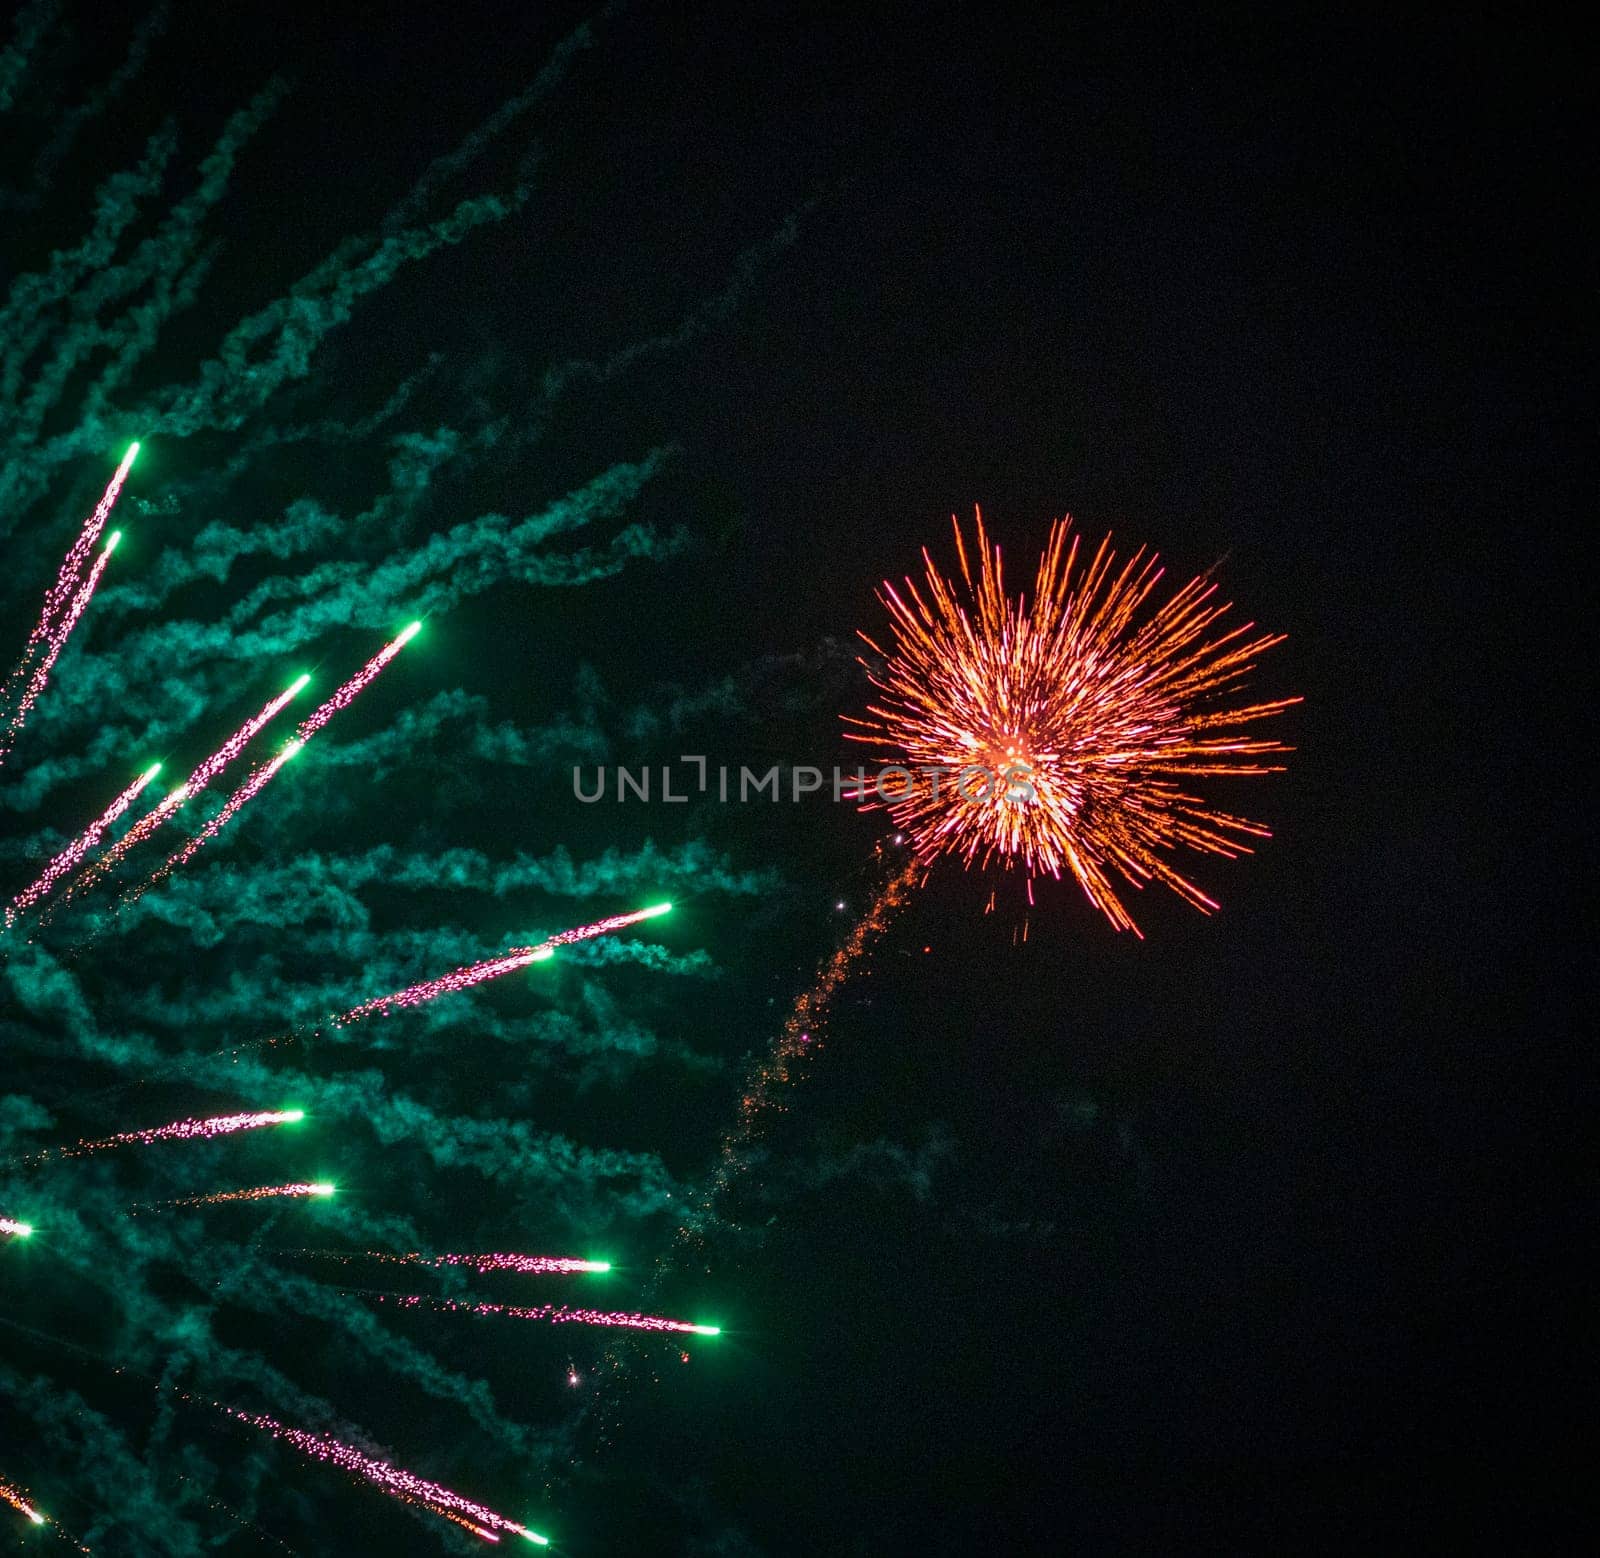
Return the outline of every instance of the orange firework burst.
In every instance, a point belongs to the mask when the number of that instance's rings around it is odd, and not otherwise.
[[[884,697],[848,735],[878,748],[886,768],[868,805],[885,804],[925,865],[944,854],[1027,872],[1029,879],[1069,871],[1116,928],[1138,931],[1112,884],[1112,870],[1135,887],[1159,880],[1204,912],[1217,905],[1169,861],[1180,846],[1233,859],[1269,829],[1221,811],[1189,792],[1190,781],[1203,776],[1264,774],[1282,768],[1259,760],[1290,749],[1241,731],[1298,701],[1236,702],[1237,686],[1281,635],[1256,635],[1250,623],[1210,636],[1228,608],[1207,578],[1193,579],[1160,605],[1151,602],[1164,570],[1144,547],[1118,569],[1107,537],[1083,567],[1068,519],[1053,524],[1031,598],[1006,596],[999,547],[991,544],[977,517],[977,580],[955,524],[961,583],[947,582],[924,549],[925,590],[908,578],[904,596],[887,582],[879,593],[892,618],[893,644],[888,652],[862,634],[882,664],[861,661]]]

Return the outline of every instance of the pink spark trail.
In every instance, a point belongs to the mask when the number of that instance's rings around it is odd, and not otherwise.
[[[371,1294],[377,1302],[391,1302],[400,1307],[547,1322],[552,1324],[573,1323],[609,1328],[715,1336],[720,1334],[720,1328],[634,1312],[612,1312],[562,1305],[516,1306],[413,1295]]]
[[[183,1119],[163,1126],[122,1133],[96,1140],[82,1140],[73,1147],[61,1149],[64,1156],[80,1156],[96,1151],[127,1145],[148,1145],[159,1141],[212,1139],[239,1131],[304,1120],[304,1112],[300,1109],[229,1114],[216,1117]]]
[[[519,1535],[537,1545],[548,1546],[548,1539],[524,1526],[437,1483],[363,1453],[327,1433],[317,1434],[290,1427],[264,1414],[249,1413],[215,1403],[228,1417],[262,1430],[312,1458],[332,1464],[347,1473],[362,1478],[403,1503],[422,1507],[494,1539],[499,1532]]]
[[[356,697],[421,629],[421,621],[413,621],[322,705],[303,721],[296,734],[302,742],[307,740]]]
[[[120,532],[114,532],[97,558],[86,580],[73,596],[60,623],[50,634],[42,656],[33,670],[10,718],[8,728],[0,743],[0,763],[5,756],[48,682],[49,674],[78,621],[87,607],[109,560],[120,540]]]
[[[96,821],[51,861],[40,878],[16,897],[6,911],[5,920],[8,928],[13,924],[17,916],[47,894],[56,881],[74,869],[97,844],[107,828],[121,816],[160,770],[161,765],[156,762],[119,795]]]
[[[552,949],[579,942],[616,931],[640,922],[670,912],[671,903],[663,903],[640,910],[614,916],[583,926],[558,933],[536,948],[513,949],[517,951],[535,951],[547,947]]]
[[[186,782],[168,794],[156,808],[137,823],[102,857],[76,880],[67,890],[68,897],[103,877],[135,846],[149,836],[181,806],[208,787],[212,780],[240,754],[251,739],[307,685],[309,677],[302,675],[290,687],[267,703],[258,714],[241,726],[227,742],[197,767]]]
[[[326,1197],[334,1194],[335,1186],[327,1182],[294,1182],[278,1185],[253,1187],[181,1198],[168,1203],[173,1206],[195,1206],[254,1201],[277,1198],[295,1198]]]
[[[57,616],[72,597],[85,563],[94,547],[114,506],[139,450],[139,443],[131,444],[96,508],[89,517],[62,564],[56,581],[48,590],[40,617],[27,642],[22,659],[7,680],[5,695],[0,695],[0,702],[8,702],[12,687],[24,678],[36,652],[55,633]],[[4,757],[5,746],[0,746],[0,762]]]
[[[198,834],[168,860],[132,897],[136,898],[156,882],[187,861],[223,828],[242,807],[265,787],[287,761],[298,753],[307,741],[361,692],[420,630],[421,622],[414,621],[300,724],[294,739],[271,761],[257,768],[229,799],[219,814]]]
[[[446,994],[462,991],[511,971],[551,957],[553,953],[550,948],[540,947],[520,951],[464,967],[437,978],[419,983],[395,993],[374,998],[351,1009],[332,1021],[333,1027],[342,1027],[375,1015],[387,1015],[394,1010],[420,1005]]]
[[[462,967],[447,974],[368,1001],[333,1019],[332,1026],[341,1027],[375,1015],[387,1015],[394,1010],[420,1005],[446,994],[462,991],[506,973],[552,957],[556,948],[599,936],[668,912],[671,904],[660,904],[558,933],[539,945],[515,948],[498,957]]]
[[[132,902],[184,864],[224,827],[237,811],[265,786],[283,765],[299,752],[304,743],[297,739],[287,744],[273,759],[257,768],[229,799],[221,810],[202,830],[171,856],[150,878],[129,894],[128,901]]]
[[[610,1263],[579,1258],[532,1255],[511,1252],[426,1254],[419,1252],[395,1253],[380,1251],[300,1250],[293,1253],[336,1260],[348,1264],[356,1260],[369,1260],[386,1263],[435,1268],[460,1267],[480,1273],[505,1272],[517,1274],[557,1274],[602,1273],[611,1271]]]

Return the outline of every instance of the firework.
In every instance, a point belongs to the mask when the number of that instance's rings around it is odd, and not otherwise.
[[[256,769],[229,799],[217,816],[198,834],[164,863],[158,871],[131,896],[135,898],[190,859],[206,843],[217,835],[243,806],[263,789],[285,763],[299,753],[308,740],[361,692],[421,629],[421,621],[414,621],[299,725],[295,738],[270,761]]]
[[[708,1233],[721,1216],[720,1205],[736,1179],[749,1165],[751,1148],[766,1112],[776,1106],[801,1061],[819,1049],[835,995],[887,930],[897,912],[905,905],[923,868],[912,861],[884,878],[862,915],[839,946],[822,962],[810,986],[797,997],[785,1023],[766,1053],[751,1066],[740,1094],[737,1118],[722,1139],[717,1165],[698,1190],[675,1231],[671,1253],[657,1264],[647,1292],[653,1296],[663,1278],[695,1248],[703,1247]]]
[[[13,712],[0,751],[1,762],[47,683],[49,674],[78,621],[82,616],[121,537],[121,532],[113,532],[92,567],[86,580],[72,597],[61,620],[49,637],[42,654],[28,676],[26,684]]]
[[[469,965],[437,978],[419,983],[392,994],[374,998],[351,1009],[332,1020],[332,1027],[343,1027],[373,1016],[386,1015],[395,1010],[420,1005],[444,995],[468,989],[506,973],[553,957],[553,948],[540,946]]]
[[[558,933],[540,944],[511,949],[507,954],[463,967],[431,980],[421,982],[395,993],[374,998],[333,1019],[333,1026],[342,1027],[376,1015],[388,1015],[391,1011],[423,1004],[442,995],[462,991],[511,971],[551,958],[557,948],[611,932],[670,911],[671,903],[664,903]]]
[[[356,697],[421,629],[421,621],[413,621],[322,705],[303,721],[296,733],[301,741],[307,740]]]
[[[537,1545],[546,1546],[549,1539],[443,1486],[365,1454],[327,1433],[319,1434],[292,1428],[266,1415],[246,1412],[216,1404],[227,1416],[264,1431],[310,1457],[333,1464],[348,1473],[368,1481],[402,1503],[423,1507],[487,1536],[504,1532],[519,1535]]]
[[[298,1250],[293,1252],[299,1255],[336,1260],[346,1264],[359,1260],[435,1268],[460,1267],[482,1274],[497,1272],[534,1275],[541,1274],[607,1273],[612,1269],[609,1262],[570,1257],[543,1256],[508,1252],[427,1254],[419,1252],[396,1253],[379,1251]]]
[[[1006,595],[999,548],[991,543],[978,516],[976,581],[957,525],[960,588],[947,581],[924,551],[925,591],[908,578],[904,596],[888,583],[880,591],[894,635],[888,652],[861,634],[882,664],[863,663],[884,698],[849,735],[876,748],[887,765],[865,807],[885,805],[925,866],[942,855],[1024,871],[1029,879],[1070,873],[1116,928],[1138,931],[1110,880],[1113,871],[1134,887],[1159,881],[1205,912],[1217,906],[1167,859],[1179,847],[1231,858],[1250,852],[1246,840],[1268,836],[1266,827],[1213,808],[1186,788],[1197,777],[1265,774],[1279,769],[1258,759],[1289,750],[1275,741],[1246,736],[1242,728],[1280,712],[1298,699],[1247,704],[1234,699],[1238,685],[1281,636],[1255,634],[1250,623],[1208,637],[1229,608],[1206,578],[1193,579],[1157,606],[1151,602],[1164,570],[1144,548],[1118,569],[1107,538],[1082,570],[1067,520],[1055,524],[1039,564],[1032,599]]]
[[[378,1303],[389,1302],[403,1308],[419,1308],[443,1312],[502,1317],[555,1324],[572,1323],[605,1328],[715,1336],[720,1334],[720,1327],[634,1312],[606,1311],[561,1305],[517,1306],[414,1295],[370,1294]]]
[[[162,825],[177,809],[206,789],[214,778],[238,756],[253,737],[291,701],[309,682],[309,676],[302,675],[288,688],[270,701],[192,772],[188,780],[167,795],[158,806],[139,821],[103,856],[76,879],[66,892],[69,897],[106,875],[128,852]]]
[[[30,664],[42,645],[58,635],[64,643],[65,633],[60,633],[58,618],[77,588],[79,576],[105,525],[139,450],[139,443],[130,445],[97,506],[88,519],[61,566],[57,579],[47,592],[41,615],[27,642],[22,659],[9,678],[4,694],[0,694],[0,703],[9,703],[11,691],[16,684],[28,680]],[[0,738],[0,761],[4,760],[5,753],[22,719],[23,711],[14,712],[9,721],[6,735]]]
[[[32,1224],[0,1216],[0,1235],[16,1238],[24,1238],[30,1236],[34,1231]]]
[[[155,763],[121,793],[98,819],[65,849],[52,860],[38,880],[16,897],[6,911],[6,926],[13,924],[17,916],[47,894],[56,881],[74,869],[95,846],[108,827],[121,816],[161,769],[161,763]]]
[[[0,1498],[36,1525],[43,1525],[47,1523],[46,1517],[33,1506],[20,1490],[4,1479],[0,1477]]]
[[[257,768],[234,793],[219,812],[204,828],[177,851],[148,879],[129,894],[129,902],[137,901],[147,891],[184,864],[226,825],[233,815],[268,783],[285,763],[298,754],[304,743],[296,739],[291,741],[269,762]]]
[[[670,912],[672,906],[670,902],[664,902],[641,910],[614,916],[580,927],[558,933],[539,945],[553,949],[597,937]]]
[[[82,1140],[72,1148],[61,1149],[64,1156],[76,1156],[127,1145],[149,1145],[159,1141],[212,1139],[241,1131],[288,1123],[296,1123],[304,1119],[304,1112],[298,1109],[228,1114],[215,1117],[183,1119],[166,1125],[123,1133],[95,1140]]]
[[[253,1187],[181,1198],[165,1204],[181,1207],[255,1201],[278,1198],[319,1198],[332,1196],[337,1188],[330,1182],[294,1182],[278,1185]]]

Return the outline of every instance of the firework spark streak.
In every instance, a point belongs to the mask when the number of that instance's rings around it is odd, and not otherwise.
[[[106,875],[134,847],[158,828],[180,807],[208,787],[212,780],[238,756],[253,737],[291,701],[309,683],[309,677],[303,674],[288,688],[267,703],[258,714],[241,726],[227,742],[197,767],[186,782],[168,794],[157,807],[138,822],[103,856],[68,887],[66,897],[71,896]]]
[[[17,916],[42,898],[61,877],[72,871],[95,846],[107,828],[121,816],[160,770],[161,764],[155,763],[119,795],[99,818],[74,841],[51,861],[40,878],[16,897],[6,911],[6,926],[13,924]]]
[[[189,1118],[158,1127],[121,1133],[101,1139],[81,1141],[72,1147],[59,1149],[62,1156],[78,1156],[127,1145],[148,1145],[165,1140],[199,1140],[212,1139],[241,1131],[304,1120],[304,1111],[297,1109],[251,1112],[204,1118]]]
[[[704,1238],[705,1225],[716,1216],[717,1202],[748,1162],[748,1149],[766,1110],[775,1105],[798,1063],[821,1047],[822,1035],[834,997],[860,961],[882,936],[924,872],[917,862],[903,866],[883,883],[850,933],[820,967],[811,985],[797,997],[786,1021],[765,1057],[751,1069],[741,1093],[737,1121],[723,1138],[718,1165],[698,1198],[695,1209],[676,1232],[675,1243],[679,1250]]]
[[[511,1252],[426,1254],[419,1252],[396,1253],[377,1251],[297,1250],[289,1253],[338,1261],[347,1265],[359,1260],[434,1268],[459,1267],[483,1274],[499,1272],[534,1275],[549,1274],[605,1273],[612,1269],[610,1263],[579,1258],[531,1255]]]
[[[421,629],[421,621],[413,621],[322,705],[303,721],[296,733],[301,742],[308,740],[362,691]]]
[[[24,1238],[30,1236],[34,1230],[32,1225],[6,1217],[0,1215],[0,1235],[17,1238]]]
[[[215,817],[196,835],[177,851],[141,885],[129,893],[126,901],[133,902],[192,858],[207,841],[216,836],[233,816],[269,782],[284,764],[298,754],[304,743],[297,739],[290,742],[269,762],[257,768],[234,793]]]
[[[735,1179],[750,1167],[752,1143],[767,1109],[779,1106],[784,1088],[795,1076],[800,1062],[822,1047],[824,1029],[835,995],[888,929],[897,912],[904,907],[924,870],[915,860],[890,874],[878,887],[861,918],[834,952],[822,963],[811,985],[797,998],[784,1025],[768,1051],[750,1070],[741,1093],[737,1119],[723,1137],[717,1165],[698,1188],[674,1234],[670,1249],[657,1260],[646,1287],[646,1301],[653,1301],[665,1281],[693,1255],[701,1260],[713,1229],[728,1222],[727,1198]],[[603,1388],[596,1402],[603,1439],[611,1432],[619,1406],[619,1391],[637,1357],[633,1337],[609,1344],[602,1365]]]
[[[299,725],[295,738],[272,760],[258,768],[234,793],[214,819],[129,896],[131,902],[187,861],[222,830],[237,812],[266,786],[286,762],[299,753],[307,741],[361,692],[421,629],[421,621],[414,621]]]
[[[333,1019],[330,1026],[341,1028],[378,1015],[387,1015],[393,1011],[423,1004],[440,996],[465,990],[504,974],[553,957],[553,949],[542,946],[516,952],[467,966],[431,980],[422,982],[395,993],[371,999]]]
[[[43,1525],[47,1523],[46,1518],[31,1504],[20,1490],[0,1477],[0,1498],[36,1525]]]
[[[164,1204],[179,1207],[213,1205],[238,1202],[250,1202],[278,1198],[319,1198],[334,1195],[336,1187],[329,1182],[295,1182],[278,1185],[253,1187],[181,1198]]]
[[[1230,858],[1251,852],[1244,840],[1270,836],[1265,826],[1213,809],[1183,787],[1197,777],[1257,775],[1280,770],[1255,759],[1290,750],[1275,741],[1246,737],[1239,728],[1279,713],[1298,699],[1248,704],[1232,701],[1237,686],[1282,636],[1252,635],[1253,623],[1207,637],[1230,606],[1215,603],[1216,586],[1198,577],[1149,610],[1163,572],[1156,557],[1142,548],[1117,570],[1108,537],[1080,572],[1068,520],[1055,524],[1037,570],[1032,600],[1005,593],[999,547],[991,544],[978,515],[976,582],[956,524],[961,589],[947,581],[924,550],[926,595],[908,578],[905,597],[888,583],[879,590],[895,636],[888,652],[861,634],[882,664],[862,663],[885,698],[848,735],[878,748],[903,777],[889,793],[881,776],[874,805],[886,805],[925,865],[948,853],[970,865],[1022,868],[1032,878],[1069,872],[1115,928],[1139,931],[1112,887],[1111,870],[1135,887],[1159,881],[1204,912],[1217,906],[1165,858],[1178,847]]]
[[[82,616],[121,537],[121,532],[113,532],[92,567],[86,580],[73,596],[60,623],[51,634],[41,657],[29,676],[25,687],[12,715],[0,749],[1,763],[49,680],[49,674],[78,621]]]
[[[12,687],[28,678],[29,668],[39,648],[58,633],[57,617],[72,597],[84,565],[95,545],[114,506],[139,450],[139,443],[131,444],[96,508],[89,517],[62,564],[56,581],[48,590],[40,618],[30,635],[21,661],[7,680],[6,688],[0,695],[0,704],[9,704]],[[6,735],[0,737],[0,759],[1,763],[25,711],[20,711],[12,715]]]
[[[424,1507],[482,1534],[505,1533],[518,1534],[536,1545],[547,1546],[549,1539],[441,1485],[367,1455],[327,1433],[318,1434],[292,1428],[264,1414],[251,1413],[213,1403],[230,1418],[262,1430],[312,1458],[327,1462],[350,1474],[362,1478],[403,1503]]]
[[[342,1027],[376,1015],[388,1015],[391,1011],[421,1005],[442,995],[465,990],[506,973],[552,957],[556,948],[606,934],[670,911],[670,902],[606,919],[559,933],[538,945],[516,948],[499,957],[468,965],[431,980],[421,982],[395,993],[374,998],[333,1019],[333,1026]]]
[[[670,912],[672,905],[667,901],[641,910],[614,916],[583,926],[558,933],[539,945],[540,948],[514,949],[531,951],[546,948],[554,949],[604,935]]]
[[[562,1305],[518,1306],[415,1295],[366,1294],[379,1303],[392,1303],[401,1308],[419,1308],[434,1311],[509,1318],[558,1324],[569,1323],[625,1330],[717,1336],[721,1328],[635,1312],[605,1311]]]

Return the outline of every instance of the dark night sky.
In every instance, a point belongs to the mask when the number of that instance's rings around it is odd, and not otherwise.
[[[708,1170],[746,1068],[864,900],[880,821],[833,806],[580,807],[570,792],[574,724],[609,762],[834,763],[866,690],[850,642],[881,619],[872,592],[976,505],[1019,560],[1059,514],[1160,550],[1177,577],[1214,565],[1244,616],[1289,635],[1254,685],[1306,699],[1284,722],[1290,771],[1236,795],[1275,835],[1253,859],[1199,865],[1220,915],[1142,897],[1143,941],[1117,937],[1071,889],[1045,890],[1023,947],[979,880],[940,869],[841,998],[825,1047],[766,1134],[731,1229],[658,1302],[722,1320],[724,1337],[636,1374],[603,1444],[562,1383],[570,1360],[591,1381],[602,1339],[432,1315],[380,1317],[528,1428],[524,1448],[286,1294],[254,1308],[233,1291],[264,1248],[308,1243],[296,1214],[216,1216],[185,1258],[128,1250],[123,1291],[32,1244],[0,1252],[0,1371],[0,1470],[103,1553],[464,1551],[476,1544],[187,1407],[167,1423],[148,1384],[181,1350],[150,1314],[193,1314],[408,1465],[552,1530],[572,1555],[1300,1550],[1512,1540],[1537,1494],[1516,1463],[1562,1445],[1572,1378],[1561,1254],[1584,1234],[1573,1172],[1598,1093],[1582,1044],[1592,842],[1569,770],[1593,657],[1564,641],[1579,615],[1578,443],[1593,433],[1578,306],[1594,286],[1578,191],[1592,158],[1573,41],[1510,9],[1435,18],[1392,8],[1190,16],[1091,6],[1005,17],[988,7],[637,6],[597,20],[595,47],[428,206],[511,187],[538,144],[529,204],[398,275],[319,342],[308,372],[229,423],[151,436],[128,499],[117,583],[138,584],[212,523],[270,529],[300,497],[353,517],[390,486],[394,438],[452,429],[468,446],[406,511],[182,587],[151,614],[109,602],[60,662],[61,714],[42,713],[0,775],[6,882],[106,794],[100,763],[39,791],[4,790],[118,725],[107,767],[192,763],[290,667],[331,685],[407,617],[337,609],[257,666],[214,653],[118,700],[87,668],[121,662],[152,617],[214,622],[263,581],[351,557],[373,567],[483,513],[531,514],[616,464],[671,445],[661,474],[576,546],[643,524],[685,539],[583,588],[539,588],[493,552],[492,585],[429,617],[427,634],[196,876],[191,896],[63,966],[103,1031],[201,1051],[669,891],[681,908],[653,937],[694,968],[572,960],[539,993],[497,986],[364,1052],[308,1048],[307,1072],[372,1068],[446,1117],[521,1121],[583,1147],[647,1154],[679,1198]],[[4,120],[5,271],[35,270],[86,229],[92,191],[172,115],[180,146],[157,216],[185,193],[224,122],[277,72],[291,85],[202,225],[214,267],[113,397],[110,442],[350,233],[374,231],[424,167],[530,82],[583,8],[178,5],[146,68],[36,181],[53,129],[115,71],[144,10],[66,6]],[[605,1302],[638,1303],[675,1211],[624,1182],[455,1167],[327,1108],[292,1165],[274,1140],[110,1164],[69,1182],[0,1168],[0,1194],[91,1211],[206,1184],[328,1171],[372,1220],[405,1215],[429,1248],[606,1248]],[[239,1102],[85,1055],[71,1006],[39,1001],[33,960],[0,972],[7,1152]],[[365,883],[360,921],[249,913],[221,940],[191,925],[307,856],[330,884],[366,850],[629,857],[693,845],[716,870],[620,868],[591,894]],[[16,644],[105,462],[38,454],[88,415],[79,374],[28,441],[7,409],[4,644]],[[336,758],[458,690],[480,702],[382,763]],[[267,444],[275,429],[368,415],[424,367],[412,398],[368,437]],[[177,1372],[191,1387],[288,1411],[201,1348]],[[25,1405],[59,1388],[104,1414],[95,1449]],[[547,369],[651,345],[544,402]],[[471,733],[514,725],[544,747],[519,762]],[[207,992],[267,991],[242,1011]]]

